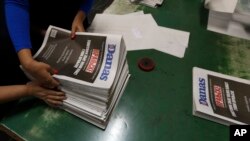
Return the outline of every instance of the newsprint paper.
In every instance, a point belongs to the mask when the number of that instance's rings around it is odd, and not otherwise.
[[[237,124],[250,124],[250,81],[243,79],[223,74],[203,69],[195,67],[193,69],[193,114],[200,117],[213,121],[226,125]]]
[[[34,59],[48,64],[59,72],[52,76],[58,80],[59,80],[61,90],[65,92],[67,97],[63,104],[62,108],[67,111],[103,129],[106,128],[109,118],[124,91],[130,75],[126,57],[126,48],[122,36],[118,35],[102,34],[95,33],[77,32],[75,40],[70,38],[70,31],[54,26],[49,26],[42,45],[38,51],[34,56]],[[30,76],[25,70],[23,71],[29,76]]]

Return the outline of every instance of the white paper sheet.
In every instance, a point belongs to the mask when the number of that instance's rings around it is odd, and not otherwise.
[[[97,14],[88,30],[90,32],[105,33],[118,34],[122,34],[124,38],[127,48],[127,50],[151,49],[150,43],[152,39],[152,28],[156,27],[158,26],[156,22],[154,20],[151,14],[146,14],[138,16],[136,15],[121,15]]]
[[[190,33],[188,32],[172,29],[171,28],[161,27],[159,26],[157,30],[156,28],[156,32],[159,32],[155,34],[159,35],[155,39],[155,49],[169,54],[173,55],[177,57],[182,58],[184,57],[185,51],[188,46],[189,38]]]
[[[127,50],[155,49],[172,55],[180,58],[184,57],[185,51],[188,46],[189,34],[188,32],[162,27],[159,27],[153,18],[151,14],[143,14],[143,12],[137,12],[134,14],[132,13],[124,15],[99,14],[97,14],[88,30],[90,32],[106,33],[117,34],[122,34],[127,48]]]

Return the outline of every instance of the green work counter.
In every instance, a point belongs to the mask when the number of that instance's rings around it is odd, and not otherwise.
[[[129,51],[127,56],[131,77],[123,95],[112,115],[109,124],[105,131],[62,110],[51,108],[38,99],[27,99],[21,100],[1,122],[1,129],[10,134],[17,139],[31,141],[169,141],[217,141],[229,141],[229,127],[201,118],[192,115],[192,70],[194,66],[243,78],[250,79],[250,41],[224,35],[206,30],[206,22],[208,15],[208,11],[204,9],[201,0],[165,0],[162,6],[158,8],[152,8],[141,6],[136,10],[142,10],[146,13],[151,13],[159,25],[162,26],[190,32],[189,44],[186,50],[184,58],[178,58],[168,54],[155,50],[149,50]],[[148,57],[154,60],[156,66],[154,70],[149,72],[145,72],[139,69],[137,63],[142,57]]]

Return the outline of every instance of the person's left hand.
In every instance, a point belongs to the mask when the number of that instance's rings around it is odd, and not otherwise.
[[[79,10],[74,19],[72,24],[71,31],[71,38],[74,39],[75,37],[75,32],[85,32],[84,25],[83,27],[83,22],[85,18],[86,17],[84,12],[80,10]]]
[[[38,83],[33,81],[26,83],[27,93],[28,95],[37,97],[38,98],[42,100],[49,105],[53,107],[57,107],[62,105],[64,100],[66,99],[65,93],[61,91],[57,90],[48,89],[41,86],[42,85]]]

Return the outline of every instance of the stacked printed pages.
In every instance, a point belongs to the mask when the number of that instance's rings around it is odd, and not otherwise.
[[[250,40],[250,33],[249,29],[250,23],[250,1],[248,0],[205,0],[205,4],[204,2],[206,8],[209,9],[209,13],[207,27],[208,30],[216,32],[235,37]]]
[[[108,123],[110,117],[119,100],[122,95],[130,76],[126,56],[126,48],[122,36],[118,35],[103,34],[82,32],[76,32],[76,38],[72,40],[70,37],[71,31],[60,28],[54,26],[50,26],[47,31],[42,46],[34,56],[34,59],[48,64],[59,72],[53,75],[60,83],[61,90],[66,93],[67,99],[64,100],[62,108],[70,113],[79,117],[103,129],[105,129]],[[26,71],[25,73],[30,76]]]
[[[212,71],[196,67],[194,67],[193,70],[193,115],[222,124],[227,125],[232,125],[236,124],[243,125],[250,124],[250,103],[249,101],[250,97],[249,93],[250,89],[250,81],[248,80]]]

